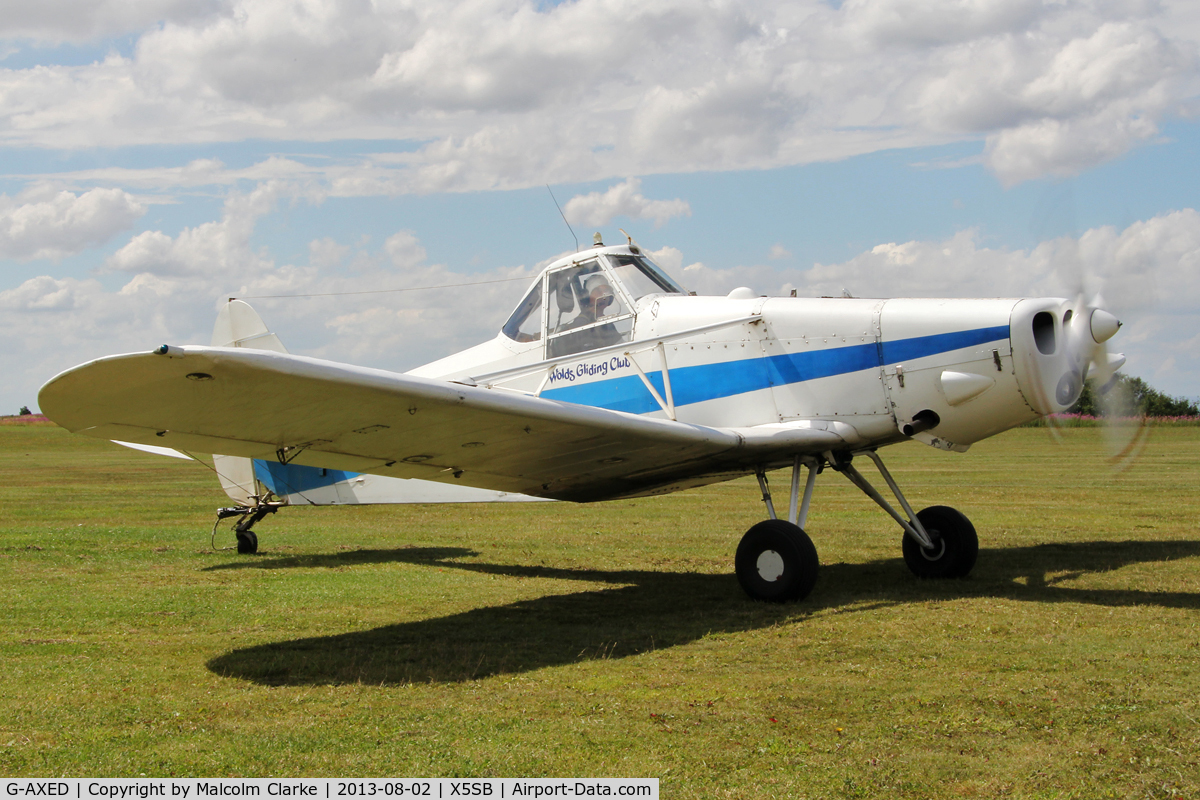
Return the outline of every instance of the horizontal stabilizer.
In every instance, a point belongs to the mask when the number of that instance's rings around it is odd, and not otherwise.
[[[113,443],[136,450],[157,455],[187,460],[194,460],[192,456],[186,454],[172,448],[117,440],[113,438]]]

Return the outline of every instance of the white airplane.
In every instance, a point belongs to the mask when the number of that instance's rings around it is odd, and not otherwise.
[[[818,555],[804,528],[818,473],[827,467],[846,476],[901,525],[903,560],[922,578],[961,578],[973,569],[978,549],[977,531],[961,512],[941,505],[914,512],[879,456],[879,448],[913,439],[942,450],[964,452],[972,443],[1074,404],[1088,375],[1103,384],[1125,360],[1104,347],[1121,325],[1114,316],[1079,299],[885,299],[764,297],[742,287],[724,297],[694,296],[649,260],[634,242],[604,247],[597,233],[595,246],[560,258],[541,272],[495,339],[403,374],[288,354],[247,303],[231,300],[218,315],[213,346],[162,346],[150,352],[108,356],[73,368],[48,381],[39,394],[41,411],[68,430],[166,454],[211,453],[224,488],[239,504],[217,514],[235,518],[240,553],[258,549],[252,525],[285,504],[558,500],[588,502],[661,494],[756,474],[769,518],[751,527],[737,547],[734,570],[743,589],[753,599],[780,602],[805,598],[817,580]],[[788,512],[780,519],[772,500],[767,471],[792,468]],[[894,507],[856,467],[857,456],[873,461],[900,508]]]

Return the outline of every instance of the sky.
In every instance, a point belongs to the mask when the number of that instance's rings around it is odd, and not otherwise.
[[[622,241],[621,227],[688,289],[716,295],[747,285],[762,294],[947,297],[1057,296],[1097,298],[1126,323],[1110,347],[1129,356],[1126,370],[1170,395],[1200,398],[1200,5],[1182,0],[785,0],[578,0],[557,3],[533,0],[48,0],[6,4],[0,28],[0,415],[35,406],[38,387],[62,370],[102,355],[209,341],[216,310],[230,297],[248,298],[291,352],[403,371],[493,337],[541,266],[576,247],[555,200],[584,247],[598,230],[608,244]]]

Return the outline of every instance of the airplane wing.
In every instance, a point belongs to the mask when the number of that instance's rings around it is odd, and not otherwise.
[[[796,454],[817,453],[861,443],[851,425],[820,421],[746,428],[713,428],[551,400],[504,390],[469,386],[282,353],[241,348],[165,346],[154,352],[111,356],[78,366],[51,379],[39,393],[41,411],[71,432],[188,452],[217,453],[402,478],[414,478],[562,500],[587,501],[660,493],[744,475],[760,464],[784,464]]]

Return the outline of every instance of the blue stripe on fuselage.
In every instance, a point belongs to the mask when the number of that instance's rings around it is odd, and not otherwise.
[[[795,383],[849,373],[929,356],[1009,338],[1009,325],[984,328],[877,343],[873,343],[670,369],[674,403],[677,407]],[[547,389],[541,393],[544,398],[638,414],[659,410],[659,406],[636,374],[591,383]],[[650,372],[646,375],[660,395],[665,397],[662,372]],[[580,361],[588,360],[585,353],[580,355]]]
[[[929,356],[1009,338],[1011,329],[1007,325],[964,331],[882,342],[883,359],[881,366]]]

